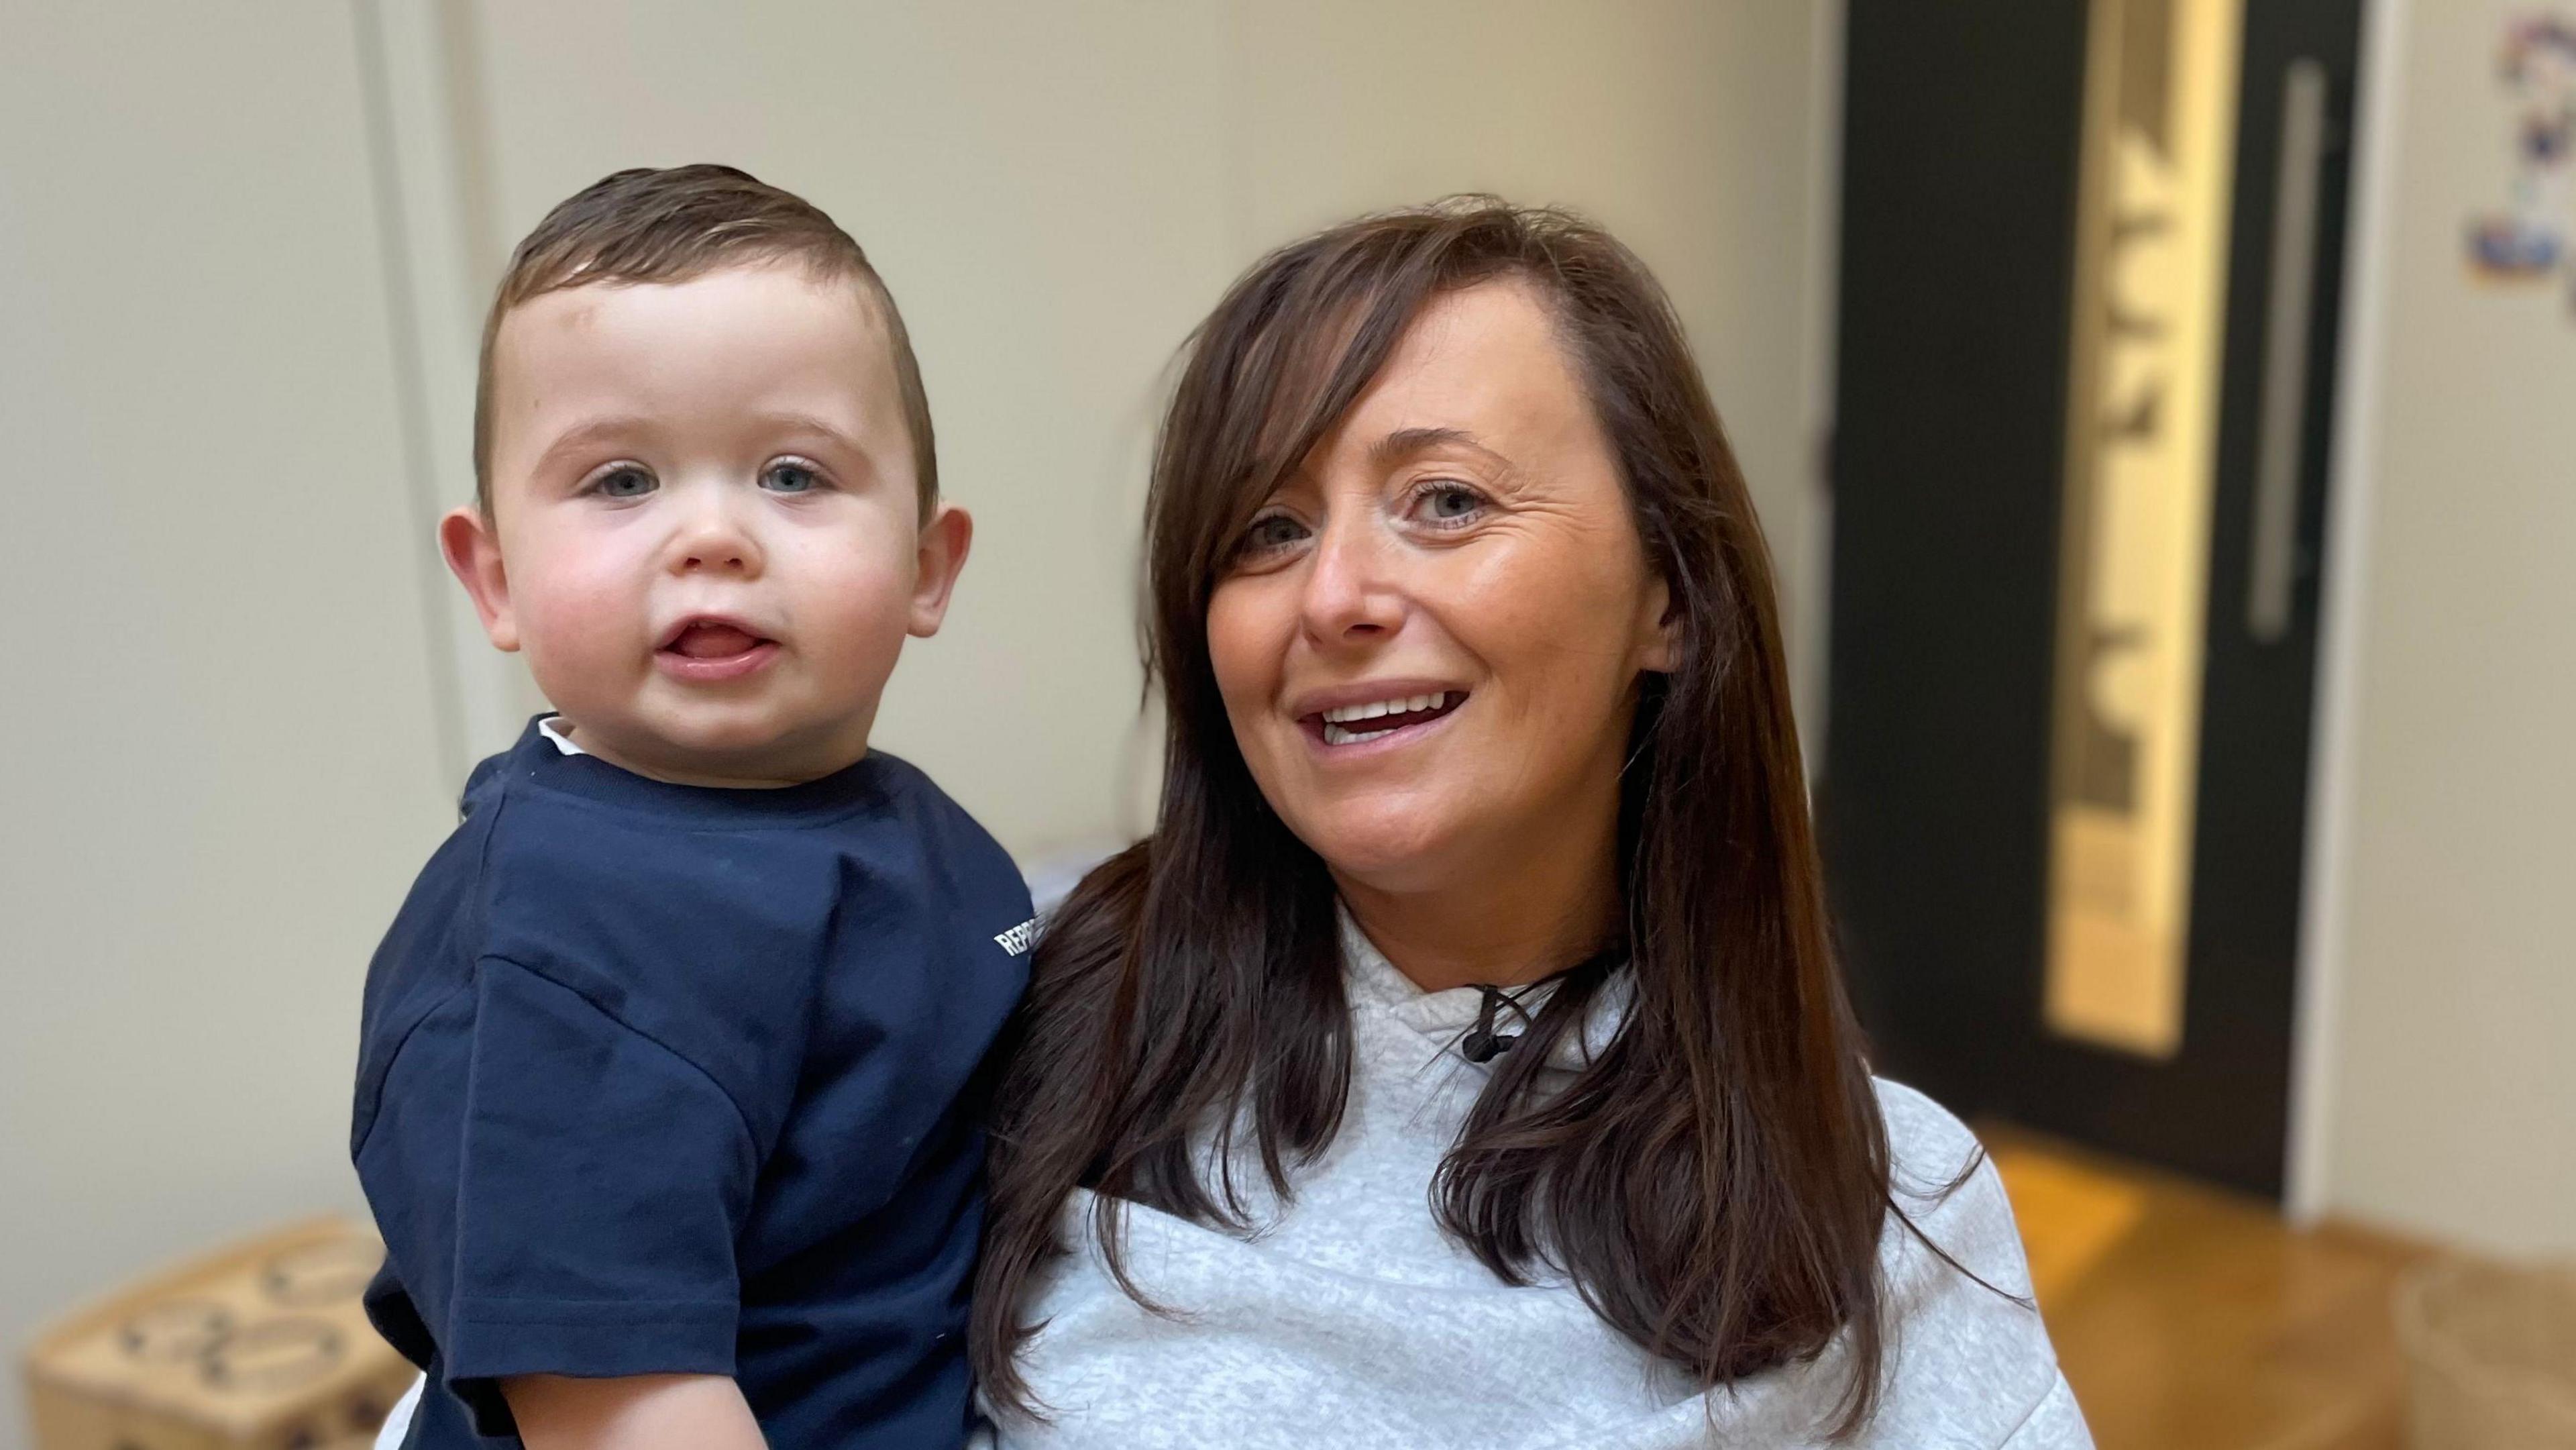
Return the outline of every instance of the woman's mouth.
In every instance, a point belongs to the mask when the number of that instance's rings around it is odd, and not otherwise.
[[[1465,691],[1452,690],[1393,697],[1387,699],[1339,706],[1304,717],[1300,722],[1322,745],[1338,748],[1372,743],[1438,721],[1459,707],[1468,698]]]

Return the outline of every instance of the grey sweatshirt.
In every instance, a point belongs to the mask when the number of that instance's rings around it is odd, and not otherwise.
[[[1235,1178],[1249,1188],[1259,1231],[1248,1239],[1131,1205],[1125,1216],[1130,1271],[1142,1291],[1180,1316],[1161,1318],[1134,1304],[1107,1276],[1090,1241],[1084,1192],[1066,1204],[1061,1229],[1076,1251],[1039,1282],[1027,1315],[1044,1324],[1023,1361],[1032,1389],[1053,1411],[1044,1423],[1006,1414],[988,1441],[1000,1450],[1144,1450],[1148,1447],[1234,1447],[1251,1450],[1417,1447],[1421,1450],[1676,1450],[1681,1447],[1821,1445],[1843,1378],[1840,1340],[1814,1364],[1775,1369],[1705,1397],[1598,1318],[1562,1280],[1508,1287],[1438,1229],[1429,1210],[1429,1184],[1488,1072],[1452,1050],[1481,1005],[1473,988],[1423,994],[1345,921],[1344,944],[1356,1038],[1352,1092],[1340,1134],[1319,1160],[1297,1173],[1291,1202],[1272,1199],[1257,1168]],[[1891,1330],[1881,1405],[1857,1445],[2065,1450],[2092,1444],[2038,1316],[1945,1265],[1891,1217],[1880,1251]],[[1879,1082],[1901,1203],[1928,1236],[1994,1286],[2027,1297],[2028,1271],[2001,1183],[1988,1164],[1947,1197],[1937,1195],[1976,1152],[1968,1130],[1920,1093]],[[1575,1067],[1614,1030],[1622,1003],[1614,993],[1554,1068]]]

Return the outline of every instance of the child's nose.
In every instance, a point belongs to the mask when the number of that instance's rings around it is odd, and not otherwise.
[[[682,574],[712,572],[749,575],[759,570],[762,558],[756,541],[725,500],[718,500],[713,506],[697,509],[671,541],[671,567]]]

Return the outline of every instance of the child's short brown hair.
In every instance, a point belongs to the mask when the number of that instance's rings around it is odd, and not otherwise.
[[[549,292],[599,283],[678,283],[731,264],[798,261],[819,279],[855,281],[881,310],[889,339],[902,410],[915,460],[920,516],[926,522],[938,497],[934,441],[926,394],[908,334],[890,293],[856,241],[813,204],[729,166],[701,163],[668,168],[635,168],[612,173],[556,206],[516,248],[494,298],[482,333],[475,412],[474,454],[478,506],[488,519],[492,514],[490,466],[494,345],[501,323],[510,310]]]

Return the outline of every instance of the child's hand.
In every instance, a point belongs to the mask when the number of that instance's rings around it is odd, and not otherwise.
[[[711,1375],[654,1375],[591,1379],[533,1374],[505,1379],[500,1386],[528,1450],[766,1450],[764,1437],[737,1384],[731,1378]]]

